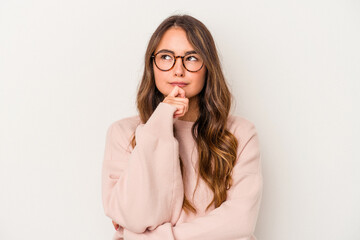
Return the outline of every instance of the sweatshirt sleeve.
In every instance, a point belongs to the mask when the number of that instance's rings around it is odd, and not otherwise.
[[[122,121],[114,122],[107,130],[105,149],[102,171],[102,198],[105,215],[113,220],[121,226],[117,233],[118,234],[122,233],[124,229],[137,233],[141,233],[147,230],[153,230],[158,226],[166,222],[170,222],[174,225],[180,215],[184,192],[179,160],[178,142],[173,135],[173,114],[176,110],[176,107],[166,103],[161,102],[146,123],[138,125],[135,131],[136,145],[131,152],[128,149],[130,141],[129,137],[125,136],[124,125]]]
[[[129,232],[125,229],[126,235],[130,236],[126,240],[136,239],[149,240],[166,240],[170,239],[175,240],[216,240],[220,239],[225,240],[251,240],[255,239],[253,234],[255,229],[262,196],[262,190],[263,182],[262,178],[260,156],[258,135],[253,124],[246,129],[246,137],[240,140],[241,145],[238,149],[238,159],[233,171],[233,185],[228,191],[228,195],[227,200],[218,207],[204,216],[196,218],[189,222],[183,223],[173,226],[169,223],[163,224],[154,230],[146,232],[142,234],[136,234]]]

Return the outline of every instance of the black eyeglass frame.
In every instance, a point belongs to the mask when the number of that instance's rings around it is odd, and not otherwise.
[[[173,64],[172,67],[167,70],[164,70],[159,67],[156,63],[155,58],[158,54],[163,53],[162,51],[157,52],[159,53],[154,54],[151,56],[154,60],[154,62],[157,68],[161,71],[169,71],[175,66],[177,58],[181,58],[183,67],[188,71],[191,72],[196,72],[200,71],[203,67],[204,65],[204,61],[203,61],[201,66],[198,70],[194,71],[191,71],[187,69],[184,63],[184,58],[189,55],[193,55],[191,54],[187,54],[183,56],[175,56],[174,54],[170,53],[167,54],[171,54],[174,58],[175,59]]]

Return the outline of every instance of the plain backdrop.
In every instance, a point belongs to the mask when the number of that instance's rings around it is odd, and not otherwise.
[[[260,136],[264,179],[264,192],[255,235],[260,240],[317,240],[360,239],[360,182],[359,165],[360,39],[360,2],[356,0],[311,0],[191,1],[47,0],[1,0],[0,6],[0,240],[30,240],[91,240],[110,239],[114,231],[110,219],[104,215],[101,200],[101,168],[104,150],[106,130],[111,123],[119,119],[137,114],[135,106],[136,89],[142,74],[145,49],[150,36],[161,21],[172,14],[190,14],[202,21],[210,30],[216,42],[226,78],[236,99],[232,114],[241,115],[254,123]]]

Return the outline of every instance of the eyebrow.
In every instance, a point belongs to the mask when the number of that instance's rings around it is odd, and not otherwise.
[[[163,49],[159,50],[156,54],[161,52],[165,52],[172,53],[174,56],[175,54],[175,52],[167,49]],[[196,54],[196,51],[195,50],[192,50],[190,51],[185,52],[184,56],[185,55],[192,54]]]

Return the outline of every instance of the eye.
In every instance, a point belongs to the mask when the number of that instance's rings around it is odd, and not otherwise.
[[[167,54],[160,54],[160,59],[163,60],[172,60],[173,58],[171,55]]]
[[[189,55],[191,56],[187,56],[185,60],[188,61],[197,61],[200,59],[195,55]]]

